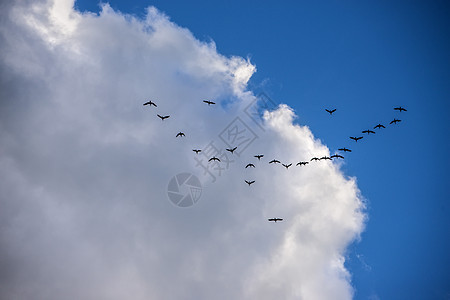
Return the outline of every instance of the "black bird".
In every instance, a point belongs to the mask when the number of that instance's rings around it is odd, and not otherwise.
[[[176,137],[180,137],[179,136],[181,137],[186,135],[182,132],[178,132],[180,133],[177,133]]]
[[[170,117],[170,115],[164,116],[162,116],[158,114],[157,116],[160,118],[161,118],[162,121],[165,121],[163,120]]]
[[[314,161],[312,160],[316,161],[320,159],[316,157],[314,157],[309,161]]]
[[[233,155],[233,152],[238,148],[236,147],[235,147],[231,149],[226,148],[228,149],[224,149],[227,151],[231,152]]]
[[[330,112],[330,115],[333,115],[331,114],[337,110],[335,109],[331,110],[325,109],[329,114]]]
[[[268,221],[272,221],[276,223],[278,221],[283,221],[283,219],[281,218],[271,218],[269,219],[268,220]]]
[[[374,129],[379,128],[385,128],[385,126],[381,124],[379,124],[375,126]]]
[[[337,150],[347,152],[352,152],[352,150],[348,149],[344,147],[345,148],[340,148]]]
[[[327,160],[331,160],[331,158],[326,156],[324,156],[320,158],[320,160],[324,159]]]
[[[255,165],[251,163],[250,163],[248,164],[247,164],[245,168],[251,167],[255,168]]]
[[[255,182],[253,179],[253,181],[249,181],[245,180],[245,181],[249,186]]]
[[[406,109],[400,106],[401,107],[397,107],[393,109],[396,110],[400,111],[398,112],[407,111]]]
[[[371,133],[375,134],[375,132],[371,130],[365,130],[361,132],[363,133],[367,133],[369,135]]]
[[[149,101],[143,104],[144,106],[147,105],[153,106],[152,105],[156,107],[158,106],[154,103],[155,102]]]
[[[258,158],[259,161],[264,155],[256,155],[253,157]]]
[[[330,157],[332,158],[339,158],[344,159],[344,157],[338,154],[335,154]]]
[[[300,166],[298,165],[302,166],[300,165],[305,165],[309,163],[310,162],[300,162],[295,165]]]
[[[216,104],[216,103],[211,101],[205,100],[203,102],[208,104],[208,106],[212,104]]]
[[[220,159],[216,157],[213,157],[209,159],[208,162],[215,160],[213,161],[219,161],[220,163]]]
[[[292,163],[291,163],[287,165],[286,164],[282,164],[287,170],[291,165],[292,167]]]
[[[389,123],[391,124],[394,123],[394,124],[398,124],[396,123],[401,122],[401,120],[393,118],[395,119]]]
[[[199,154],[199,152],[203,151],[199,149],[194,149],[191,151],[193,151],[197,154]]]
[[[354,142],[356,142],[364,137],[361,137],[363,136],[359,137],[351,137],[349,138],[356,141]]]
[[[269,164],[272,163],[282,163],[280,161],[273,159],[273,160],[269,162]]]

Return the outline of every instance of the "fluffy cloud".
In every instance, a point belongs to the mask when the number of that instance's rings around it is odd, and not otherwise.
[[[145,19],[139,20],[112,10],[107,4],[98,15],[73,10],[73,1],[24,1],[2,4],[1,50],[0,181],[0,297],[7,299],[269,299],[275,296],[287,299],[348,299],[352,297],[350,276],[344,265],[346,247],[360,235],[364,224],[364,206],[354,179],[344,177],[336,162],[323,162],[298,168],[294,163],[318,155],[329,155],[329,149],[317,140],[306,126],[294,125],[295,114],[287,105],[281,105],[272,111],[266,111],[260,123],[254,122],[248,109],[257,98],[245,86],[256,69],[246,58],[220,56],[214,44],[198,41],[188,30],[177,26],[155,8],[149,8]],[[230,157],[231,163],[221,162],[224,171],[211,170],[214,179],[200,167],[197,158],[206,166],[206,157],[192,153],[193,148],[204,148],[211,142],[220,149],[224,149],[238,126],[246,129],[247,137],[234,140],[243,148],[248,137],[252,141],[244,151]],[[203,188],[201,199],[191,208],[177,208],[167,198],[167,185],[172,176],[182,172],[191,172],[200,178]],[[266,163],[273,157],[295,165],[288,169]],[[266,222],[268,217],[283,217],[285,222],[274,224]],[[147,98],[154,100],[159,107],[142,107]],[[203,99],[212,99],[219,104],[209,107],[202,103]],[[185,131],[186,139],[175,139],[177,131]],[[168,120],[160,121],[156,113],[171,115]],[[260,163],[252,156],[258,153],[266,154]],[[256,169],[243,169],[247,162],[255,163]],[[257,181],[250,188],[244,183],[245,179]]]

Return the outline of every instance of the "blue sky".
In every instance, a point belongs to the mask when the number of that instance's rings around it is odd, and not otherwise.
[[[52,7],[52,1],[42,1],[35,5],[43,9],[28,10],[26,4],[7,4],[3,13],[16,18],[5,18],[5,30],[0,32],[0,38],[4,43],[0,63],[2,152],[5,157],[0,162],[9,178],[2,186],[7,196],[1,197],[4,225],[0,231],[3,264],[16,268],[17,274],[37,274],[40,282],[24,285],[24,295],[34,294],[36,285],[51,287],[52,277],[62,287],[76,278],[83,278],[73,290],[96,299],[111,287],[118,283],[116,297],[128,294],[128,290],[139,291],[142,299],[169,292],[168,299],[178,299],[180,295],[167,282],[170,277],[193,293],[190,297],[206,299],[224,285],[210,271],[234,270],[253,257],[252,268],[277,250],[276,241],[284,231],[298,233],[303,231],[295,222],[281,223],[279,227],[251,227],[264,210],[250,201],[241,205],[236,199],[265,201],[264,207],[276,208],[255,190],[225,189],[225,185],[204,186],[204,197],[220,194],[231,203],[204,201],[189,211],[178,210],[169,205],[164,190],[157,190],[178,167],[163,160],[146,161],[163,153],[180,161],[184,156],[174,151],[191,146],[162,136],[168,127],[143,115],[141,97],[154,89],[159,106],[174,109],[183,102],[164,103],[162,99],[182,95],[195,100],[204,93],[232,94],[245,100],[245,94],[214,67],[229,69],[230,63],[217,56],[214,49],[205,49],[154,12],[155,37],[131,23],[123,22],[115,13],[105,12],[103,17],[70,19],[71,1],[66,1],[48,14],[38,15]],[[308,126],[314,135],[333,152],[342,147],[353,149],[341,167],[347,177],[356,177],[357,186],[366,200],[368,220],[360,241],[351,244],[345,256],[356,299],[450,299],[450,250],[449,161],[448,120],[450,88],[450,5],[443,1],[325,1],[270,2],[252,1],[111,1],[112,9],[144,19],[146,6],[154,6],[177,25],[188,29],[200,41],[214,41],[219,55],[248,57],[257,69],[248,83],[248,89],[255,93],[264,92],[278,103],[287,103],[298,116],[294,123]],[[214,124],[204,132],[221,130],[227,114],[180,107]],[[355,144],[350,138],[379,123],[387,127]],[[74,6],[81,11],[99,12],[100,7],[94,0],[77,0]],[[171,75],[174,68],[170,54],[187,69],[185,82]],[[238,222],[228,225],[228,218],[237,221],[247,209],[254,211],[242,233]],[[161,32],[167,35],[168,51],[161,51],[166,44],[146,45],[146,39],[158,37]],[[282,119],[290,134],[298,129],[289,127],[289,111],[280,109],[271,120]],[[11,291],[22,291],[22,276],[11,276]],[[183,264],[195,258],[198,283]],[[216,63],[209,74],[199,53]],[[184,56],[172,49],[172,45],[188,47],[191,51]],[[224,272],[230,286],[240,286],[239,279]],[[279,129],[267,147],[273,150],[283,130]],[[261,192],[284,194],[283,188],[271,189],[267,184]],[[294,206],[285,193],[282,213]],[[185,262],[173,249],[184,246]],[[310,142],[309,136],[300,134],[299,144]],[[251,286],[266,286],[264,279],[258,278]],[[251,74],[249,66],[242,60],[237,63]],[[400,113],[392,109],[398,105],[409,111]],[[178,114],[185,127],[193,123]],[[393,118],[402,119],[398,125],[388,125]],[[324,190],[335,188],[334,183],[324,183]],[[295,283],[297,279],[286,274],[286,282]],[[337,108],[331,117],[324,108]],[[325,208],[333,207],[321,195]],[[243,241],[241,248],[234,248],[235,241]],[[268,264],[267,273],[278,269]],[[167,270],[157,275],[148,270]],[[241,174],[240,170],[235,172],[231,182]],[[261,248],[256,254],[252,249],[256,244]],[[49,290],[55,300],[61,295]],[[146,187],[147,177],[155,181]],[[197,246],[211,250],[197,252]],[[286,149],[299,145],[292,141]],[[245,275],[254,273],[243,267]],[[202,73],[197,79],[192,70]],[[130,105],[135,98],[139,100],[137,105]],[[132,41],[137,45],[120,45]],[[313,186],[317,179],[308,178]],[[156,56],[146,58],[148,51]],[[345,237],[348,231],[337,231]],[[179,84],[175,90],[169,83]],[[74,160],[66,160],[64,152]],[[149,72],[148,65],[158,72]],[[155,201],[161,194],[164,201]]]
[[[282,4],[270,1],[122,1],[111,0],[110,5],[115,9],[142,17],[146,6],[153,5],[166,14],[178,25],[188,28],[200,40],[214,40],[221,54],[248,56],[257,67],[257,71],[250,81],[250,90],[267,92],[275,101],[285,103],[294,108],[299,117],[297,122],[309,126],[314,134],[333,150],[345,146],[354,150],[346,159],[345,172],[350,176],[356,176],[363,195],[369,202],[369,220],[361,241],[351,246],[346,264],[353,275],[353,284],[356,288],[355,299],[368,299],[377,295],[382,299],[448,299],[450,292],[449,192],[446,185],[450,182],[449,161],[448,121],[450,88],[450,33],[449,4],[443,1],[287,1]],[[398,126],[389,125],[374,136],[366,137],[357,145],[347,138],[380,123],[387,125],[395,117],[403,120]],[[91,1],[76,1],[79,10],[98,11],[98,6]],[[406,107],[408,112],[400,114],[392,109],[400,105]],[[332,117],[323,108],[338,108]]]

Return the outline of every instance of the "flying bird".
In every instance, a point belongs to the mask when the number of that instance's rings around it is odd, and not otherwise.
[[[180,133],[177,133],[176,137],[181,137],[186,135],[182,132],[178,132]]]
[[[164,116],[162,116],[158,114],[157,117],[158,115],[159,119],[160,117],[163,122],[165,118],[166,119],[170,117],[170,115]]]
[[[326,156],[324,156],[320,158],[320,160],[324,159],[327,160],[331,160],[331,158]]]
[[[220,159],[216,157],[213,157],[209,159],[208,162],[215,161],[219,161],[220,163]]]
[[[279,221],[283,221],[283,219],[281,218],[271,218],[267,220],[270,221],[277,223],[275,222]]]
[[[158,106],[154,103],[155,102],[149,101],[143,104],[144,106],[147,105],[153,106],[152,105],[156,107]]]
[[[334,113],[336,110],[336,109],[331,110],[325,109],[331,116],[333,112]]]
[[[287,165],[286,164],[282,164],[287,170],[291,165],[292,167],[292,163],[291,163]]]
[[[363,133],[367,133],[369,135],[371,133],[375,134],[375,132],[371,130],[365,130],[361,132]]]
[[[316,157],[313,157],[313,159],[312,157],[310,161],[314,161],[312,160],[316,161],[320,159]]]
[[[375,126],[374,129],[381,128],[385,128],[385,126],[381,124],[379,124]]]
[[[339,158],[344,159],[344,157],[338,154],[335,154],[330,157],[332,158]]]
[[[253,157],[258,158],[259,161],[264,155],[256,155]]]
[[[203,151],[199,149],[194,149],[191,151],[193,151],[197,154],[199,154],[199,152]]]
[[[228,149],[224,149],[227,151],[231,152],[233,155],[233,152],[238,148],[236,147],[235,147],[231,149],[226,148]]]
[[[245,168],[251,167],[255,168],[255,165],[251,163],[250,163],[248,164],[247,164]]]
[[[344,147],[345,148],[340,148],[337,150],[347,152],[352,152],[352,150],[348,149]]]
[[[354,140],[356,142],[364,137],[361,137],[363,136],[359,137],[350,137],[350,139]]]
[[[300,162],[295,165],[300,166],[298,165],[302,166],[300,165],[305,165],[309,163],[310,162]]]
[[[205,100],[203,102],[208,104],[208,106],[212,104],[216,104],[216,103],[211,101]]]
[[[401,120],[393,118],[395,119],[389,123],[392,124],[394,124],[392,123],[397,124],[399,122],[401,122]]]
[[[396,110],[400,111],[398,112],[407,111],[406,109],[400,106],[401,107],[397,107],[393,109]]]
[[[254,179],[253,181],[249,181],[245,180],[245,181],[249,186],[254,183],[255,183]]]
[[[274,163],[282,163],[280,161],[273,159],[273,160],[269,162],[269,164]]]

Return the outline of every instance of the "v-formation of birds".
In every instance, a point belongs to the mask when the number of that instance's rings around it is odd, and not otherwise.
[[[327,160],[331,160],[335,158],[345,159],[341,154],[335,154],[330,156],[316,157],[311,158],[310,161],[301,161],[296,164],[296,166],[304,166],[308,164],[313,161]],[[287,164],[281,163],[278,159],[274,159],[270,161],[269,160],[269,164],[275,164],[279,163],[287,169],[292,166],[292,163]],[[157,107],[157,104],[151,101],[143,103],[144,106],[152,106]],[[361,131],[368,135],[377,133],[375,131],[369,129]],[[350,138],[356,142],[359,140],[363,139],[363,136],[350,136]],[[169,115],[164,115],[156,114],[163,121],[171,116]],[[284,219],[278,218],[271,218],[267,220],[275,223]],[[256,182],[255,180],[244,180],[247,185],[250,186]],[[224,149],[232,154],[233,154],[237,147],[228,148]],[[400,106],[393,109],[400,112],[404,111],[408,111],[406,109]],[[374,125],[373,129],[377,129],[386,128],[383,124],[379,124],[375,126]],[[353,151],[344,147],[338,149],[338,151],[347,152],[351,152]],[[220,159],[214,156],[207,161],[210,162],[215,161],[220,162]],[[207,100],[203,100],[208,106],[216,104],[215,102]],[[396,124],[402,120],[394,118],[389,124]],[[254,156],[254,158],[257,158],[259,162],[264,156],[263,154],[259,154]],[[324,109],[331,115],[337,110],[335,109]],[[245,170],[250,167],[255,168],[255,166],[253,163],[249,163],[245,166]],[[176,137],[185,137],[185,133],[181,132],[176,133]],[[199,149],[192,149],[197,155],[203,150]]]

